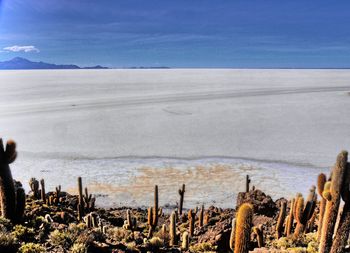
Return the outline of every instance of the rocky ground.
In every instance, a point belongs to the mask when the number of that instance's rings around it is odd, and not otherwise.
[[[40,199],[36,200],[32,195],[27,196],[25,212],[22,222],[18,224],[12,224],[3,217],[0,221],[0,252],[72,252],[76,253],[85,252],[231,252],[230,245],[231,223],[237,211],[233,209],[223,209],[211,206],[204,209],[203,226],[199,225],[199,209],[197,209],[195,227],[193,235],[189,240],[189,248],[183,248],[182,238],[184,233],[189,230],[190,223],[186,209],[183,215],[178,215],[176,231],[179,242],[174,246],[169,246],[169,240],[170,214],[160,212],[157,225],[151,238],[149,237],[148,212],[144,209],[133,209],[125,207],[108,209],[94,208],[85,211],[85,217],[79,221],[77,211],[78,197],[61,191],[58,199],[49,205]],[[247,193],[240,193],[237,202],[237,207],[246,201],[254,205],[253,226],[261,225],[263,229],[264,243],[263,248],[258,249],[257,238],[252,232],[249,250],[256,252],[279,252],[283,249],[293,252],[318,252],[314,246],[315,236],[314,230],[296,240],[281,239],[276,241],[276,223],[280,205],[285,199],[274,201],[268,196],[259,190],[252,190]],[[133,227],[128,226],[127,219],[127,210],[130,210]],[[45,197],[49,199],[55,193],[47,193]]]

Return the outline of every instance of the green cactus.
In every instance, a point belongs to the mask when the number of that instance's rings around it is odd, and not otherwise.
[[[345,252],[345,247],[347,246],[348,242],[349,235],[350,229],[350,165],[348,162],[346,170],[344,181],[342,186],[341,193],[342,198],[345,203],[340,219],[338,228],[335,236],[334,239],[331,250],[331,253],[338,253]]]
[[[276,227],[276,238],[278,239],[282,237],[283,235],[283,227],[285,219],[286,213],[286,202],[282,202],[281,205],[280,211]]]
[[[238,211],[236,219],[235,236],[235,242],[234,253],[248,253],[248,246],[250,241],[250,237],[252,225],[253,213],[253,207],[251,204],[245,203],[240,206],[240,207]]]
[[[333,240],[333,235],[338,213],[340,201],[340,195],[342,187],[344,180],[345,170],[346,172],[348,154],[346,151],[342,151],[337,157],[336,163],[332,170],[330,187],[329,192],[327,188],[326,190],[327,184],[325,185],[325,189],[323,195],[327,200],[323,221],[321,236],[319,247],[319,253],[326,253],[330,252]]]
[[[45,183],[44,179],[41,179],[40,182],[41,188],[40,193],[41,191],[41,200],[44,202],[42,203],[46,203],[46,196],[45,187]]]

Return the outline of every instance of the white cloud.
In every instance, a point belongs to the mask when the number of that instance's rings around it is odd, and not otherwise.
[[[30,45],[31,46],[21,46],[16,45],[12,46],[3,48],[3,50],[12,52],[20,52],[22,51],[27,53],[28,52],[40,52],[40,50],[34,46]]]

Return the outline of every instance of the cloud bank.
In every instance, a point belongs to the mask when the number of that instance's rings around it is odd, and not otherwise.
[[[40,52],[40,50],[34,46],[32,45],[27,46],[23,46],[13,45],[15,46],[11,46],[3,48],[4,51],[11,52],[20,52],[22,51],[26,53],[31,52]]]

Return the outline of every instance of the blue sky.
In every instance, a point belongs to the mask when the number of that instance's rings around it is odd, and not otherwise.
[[[287,68],[339,68],[350,67],[350,1],[296,0],[167,0],[93,0],[0,0],[0,60],[7,60],[17,56],[25,57],[32,60],[59,63],[72,63],[84,66],[100,64],[111,67],[152,66],[187,67]]]

